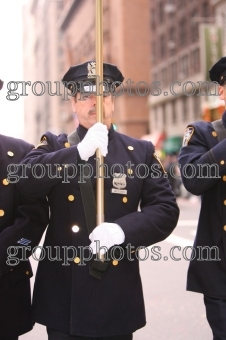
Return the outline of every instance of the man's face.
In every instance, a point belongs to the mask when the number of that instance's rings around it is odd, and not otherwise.
[[[82,126],[88,129],[92,126],[97,122],[96,113],[96,96],[93,94],[88,94],[88,95],[77,93],[75,97],[76,98],[72,98],[72,106],[73,110],[76,114],[79,122]],[[112,119],[112,115],[114,111],[114,97],[111,96],[113,95],[108,95],[103,97],[103,113],[104,119],[103,124],[107,125],[108,128],[110,128]]]

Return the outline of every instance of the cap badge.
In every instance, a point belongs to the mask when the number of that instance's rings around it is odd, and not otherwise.
[[[87,68],[88,71],[87,78],[95,78],[96,76],[96,63],[95,61],[93,62],[88,63]]]

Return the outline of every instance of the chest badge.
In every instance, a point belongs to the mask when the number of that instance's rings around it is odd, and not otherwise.
[[[124,174],[118,173],[114,173],[113,176],[113,188],[111,189],[111,193],[127,195],[127,190],[125,189],[127,184],[126,181],[126,175]]]

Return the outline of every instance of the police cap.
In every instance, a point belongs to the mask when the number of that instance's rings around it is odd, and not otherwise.
[[[223,85],[226,81],[226,57],[222,57],[217,63],[213,65],[213,66],[209,71],[209,73],[211,81],[214,81],[219,83],[219,85]]]
[[[96,82],[96,61],[89,61],[82,64],[71,66],[64,76],[62,80],[63,84],[72,91],[72,84],[70,83],[75,83],[77,87],[77,91],[80,91],[82,87],[84,92],[95,92],[95,85],[89,86],[88,83],[95,84]],[[107,85],[111,86],[113,84],[115,88],[123,82],[124,78],[120,70],[114,65],[106,63],[103,63],[103,80]]]

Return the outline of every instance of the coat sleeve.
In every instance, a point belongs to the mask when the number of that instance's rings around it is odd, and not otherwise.
[[[205,122],[198,122],[187,127],[185,134],[183,145],[180,151],[179,158],[179,162],[182,181],[186,189],[194,195],[201,195],[213,186],[220,180],[222,175],[225,174],[226,168],[226,140],[217,143],[216,135],[214,130],[210,124]]]
[[[17,172],[18,180],[17,186],[22,193],[38,197],[48,196],[53,186],[57,185],[61,182],[66,183],[67,179],[72,176],[76,176],[78,170],[76,165],[81,161],[77,150],[77,146],[72,146],[69,148],[64,148],[59,141],[58,137],[48,132],[42,136],[40,144],[33,150],[26,155],[23,159]]]
[[[33,250],[39,243],[44,232],[48,224],[49,216],[48,203],[46,198],[38,199],[25,195],[22,195],[18,190],[14,193],[17,198],[17,207],[16,209],[14,223],[3,230],[0,235],[0,277],[11,270],[16,266],[19,265],[22,259],[27,261]]]
[[[120,218],[115,221],[123,230],[125,234],[125,244],[130,244],[135,247],[142,246],[148,246],[161,241],[168,237],[174,229],[176,227],[179,215],[179,209],[177,205],[175,196],[169,183],[167,176],[157,155],[154,151],[151,143],[148,143],[146,163],[149,169],[149,173],[144,180],[142,190],[140,204],[140,211],[134,212]]]

